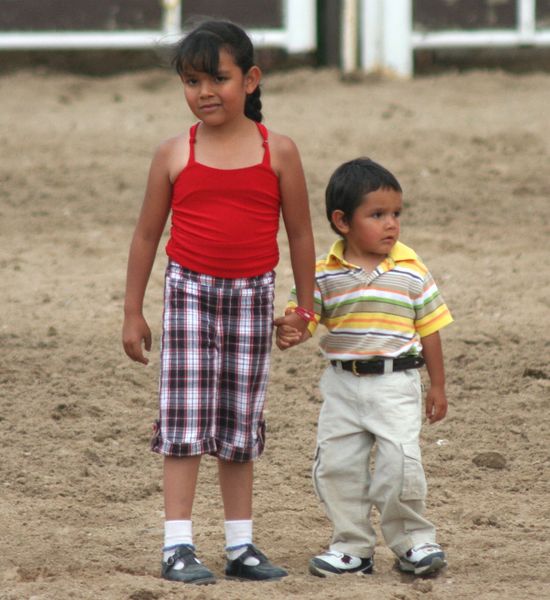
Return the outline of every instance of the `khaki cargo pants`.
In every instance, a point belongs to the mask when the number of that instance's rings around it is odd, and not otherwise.
[[[381,375],[357,376],[338,367],[329,366],[322,376],[320,387],[323,400],[318,426],[317,448],[313,471],[314,487],[334,527],[330,549],[361,557],[373,555],[376,537],[370,518],[372,506],[376,506],[380,514],[381,531],[387,544],[396,555],[401,556],[412,546],[424,542],[435,542],[435,527],[423,517],[427,487],[419,444],[422,415],[422,405],[420,375],[416,369]],[[370,457],[376,442],[376,453],[373,473],[369,469]]]

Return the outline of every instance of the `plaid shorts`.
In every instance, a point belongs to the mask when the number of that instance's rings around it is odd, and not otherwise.
[[[161,368],[159,389],[160,411],[152,444],[153,451],[169,456],[186,456],[210,454],[226,460],[244,462],[258,457],[263,451],[265,440],[265,426],[263,412],[270,362],[273,325],[274,272],[251,278],[228,279],[195,273],[169,260],[165,280],[163,331],[161,347]]]

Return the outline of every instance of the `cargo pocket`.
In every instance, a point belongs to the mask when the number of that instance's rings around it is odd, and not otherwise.
[[[427,485],[424,470],[421,461],[421,452],[418,444],[402,444],[403,460],[403,478],[401,494],[400,496],[401,500],[424,500],[427,493]]]

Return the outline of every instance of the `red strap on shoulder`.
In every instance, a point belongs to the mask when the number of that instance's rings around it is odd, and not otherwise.
[[[266,127],[257,121],[256,123],[259,131],[263,139],[264,152],[264,156],[262,161],[262,165],[269,167],[271,166],[269,145],[268,140],[268,131]]]
[[[188,164],[195,162],[195,152],[196,134],[199,124],[200,123],[196,123],[190,128],[189,133],[189,157]]]

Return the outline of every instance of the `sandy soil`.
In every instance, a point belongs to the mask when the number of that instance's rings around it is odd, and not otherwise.
[[[28,71],[0,77],[0,189],[1,357],[0,598],[4,600],[107,600],[304,598],[393,600],[444,599],[512,600],[550,597],[548,406],[550,393],[549,280],[548,254],[550,178],[549,76],[479,72],[426,77],[408,82],[386,81],[340,82],[337,72],[300,70],[267,76],[263,85],[266,122],[271,129],[290,134],[300,147],[308,180],[318,253],[323,252],[334,238],[324,218],[323,193],[329,175],[340,162],[366,153],[396,172],[407,194],[402,239],[417,250],[432,270],[457,321],[443,333],[448,374],[449,416],[443,423],[425,428],[422,443],[430,486],[429,510],[449,559],[449,568],[435,579],[415,580],[394,570],[392,555],[380,541],[373,577],[324,580],[307,575],[307,560],[326,545],[331,529],[312,491],[310,472],[320,400],[316,382],[325,365],[314,340],[285,354],[275,349],[268,405],[268,448],[257,466],[255,535],[260,547],[291,572],[284,581],[262,584],[226,582],[205,588],[181,587],[158,578],[163,525],[160,458],[147,450],[156,409],[156,384],[164,254],[161,248],[147,296],[146,311],[156,337],[149,368],[127,361],[119,343],[126,255],[155,144],[191,124],[177,79],[162,71],[149,71],[102,79]],[[220,576],[223,568],[223,527],[214,460],[204,460],[194,518],[196,539],[203,558]],[[276,308],[282,309],[292,277],[283,235]]]

